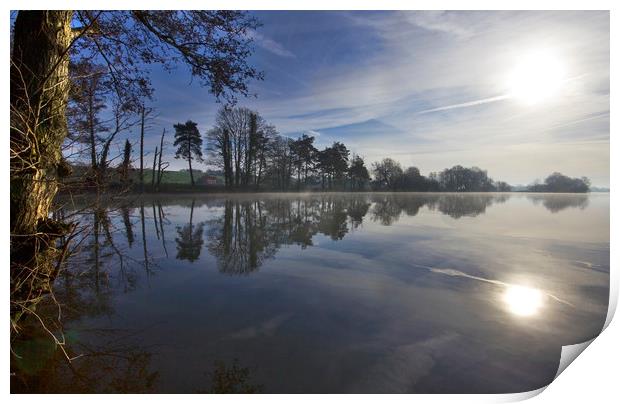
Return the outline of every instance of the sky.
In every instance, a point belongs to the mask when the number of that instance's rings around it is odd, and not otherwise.
[[[296,138],[303,133],[313,134],[320,149],[340,140],[353,152],[365,158],[367,165],[390,156],[405,166],[417,166],[424,175],[458,164],[485,168],[492,178],[514,184],[528,184],[555,171],[571,176],[588,176],[595,186],[609,186],[610,94],[609,83],[609,12],[528,11],[458,12],[425,11],[269,12],[252,12],[264,24],[254,32],[255,52],[249,61],[266,76],[264,80],[250,83],[250,91],[256,96],[239,99],[239,105],[255,109],[283,135]],[[158,115],[149,129],[146,148],[155,150],[162,128],[173,134],[172,125],[190,119],[196,121],[202,134],[212,127],[217,110],[221,105],[181,67],[171,73],[152,68],[151,75],[156,97],[152,104]],[[172,136],[168,135],[166,153],[172,169],[185,168],[186,162],[173,159]],[[136,140],[137,130],[128,137]]]

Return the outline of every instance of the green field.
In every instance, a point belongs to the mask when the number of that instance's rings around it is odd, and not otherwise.
[[[164,171],[161,183],[164,184],[190,184],[191,182],[190,175],[189,171]],[[153,174],[151,169],[147,169],[149,170],[144,170],[144,181],[146,185],[152,183],[152,176]],[[199,183],[201,178],[208,174],[204,172],[194,172],[194,182]],[[138,182],[139,174],[137,170],[132,173],[132,177],[134,182]],[[220,179],[218,176],[218,183]]]
[[[191,185],[190,173],[186,170],[178,171],[164,171],[161,183],[160,185]],[[89,176],[90,168],[83,165],[72,166],[72,174],[66,179],[70,182],[79,183]],[[197,185],[202,184],[201,179],[208,175],[216,176],[218,185],[224,184],[223,176],[202,171],[194,171],[194,180]],[[113,168],[109,170],[108,179],[111,184],[115,184],[119,182],[119,175],[117,169]],[[144,184],[148,186],[152,183],[153,169],[144,169]],[[139,184],[139,169],[132,168],[129,174],[132,184]]]

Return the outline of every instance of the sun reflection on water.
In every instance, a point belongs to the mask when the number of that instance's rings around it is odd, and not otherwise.
[[[508,285],[503,298],[509,311],[516,315],[523,316],[531,316],[538,313],[543,304],[543,294],[540,290],[524,286],[516,285]]]

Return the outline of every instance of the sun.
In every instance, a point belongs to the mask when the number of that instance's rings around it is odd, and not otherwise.
[[[528,105],[536,104],[551,99],[559,94],[566,81],[566,73],[564,64],[561,59],[549,51],[537,51],[523,55],[517,59],[517,63],[509,75],[508,79],[509,97],[513,98],[522,103]]]
[[[540,290],[524,286],[516,285],[509,285],[506,290],[504,296],[504,301],[506,304],[509,311],[519,316],[531,316],[537,313],[543,304],[543,294]]]

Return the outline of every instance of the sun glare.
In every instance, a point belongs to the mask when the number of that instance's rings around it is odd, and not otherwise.
[[[509,96],[525,104],[530,105],[535,104],[549,99],[558,94],[562,87],[566,79],[565,67],[560,59],[552,53],[540,51],[525,55],[519,58],[515,67],[508,78]]]
[[[504,300],[507,305],[509,311],[520,316],[530,316],[536,314],[543,304],[543,294],[540,290],[518,285],[512,285],[508,286],[504,295]]]

